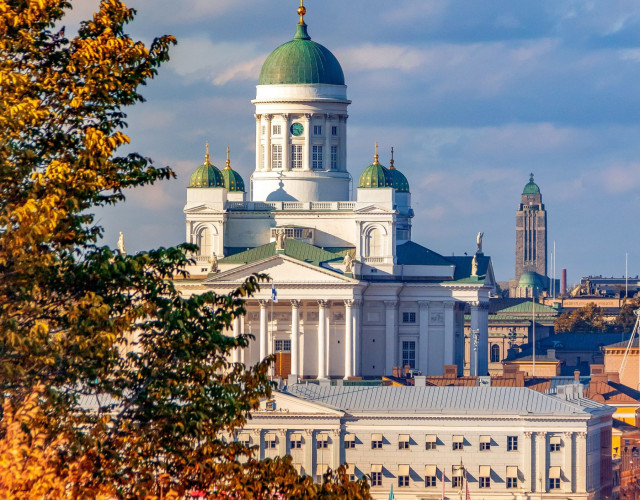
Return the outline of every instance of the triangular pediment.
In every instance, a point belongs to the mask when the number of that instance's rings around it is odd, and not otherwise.
[[[224,214],[225,212],[224,210],[220,210],[206,204],[199,205],[187,208],[185,206],[184,213],[187,214],[216,214],[216,215],[220,214]]]
[[[267,400],[261,401],[259,410],[254,412],[254,416],[282,416],[282,414],[299,415],[320,415],[340,417],[345,413],[340,411],[287,394],[280,392],[274,392],[269,405]]]
[[[203,282],[207,284],[226,283],[243,283],[248,276],[254,274],[268,274],[272,281],[277,284],[283,284],[312,283],[317,285],[330,284],[354,284],[358,281],[339,273],[281,254],[277,254],[262,260],[246,264],[242,264],[210,276]]]
[[[394,211],[375,205],[368,205],[370,206],[363,207],[355,210],[354,212],[358,214],[389,214],[394,213]]]

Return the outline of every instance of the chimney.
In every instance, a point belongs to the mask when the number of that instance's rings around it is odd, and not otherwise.
[[[580,380],[580,372],[579,370],[575,370],[574,373],[574,380],[577,382],[581,381]]]
[[[564,267],[561,271],[561,287],[560,292],[561,296],[562,296],[566,295],[567,291],[567,271]]]
[[[457,378],[457,373],[458,369],[457,365],[445,365],[444,368],[444,377],[447,378]]]
[[[604,365],[600,364],[591,364],[591,384],[602,383],[607,383],[608,379],[607,375],[604,369]]]
[[[414,386],[417,387],[425,387],[426,385],[426,376],[415,376],[414,379]]]
[[[556,349],[547,349],[547,353],[546,355],[548,359],[552,359],[555,360],[556,358]]]

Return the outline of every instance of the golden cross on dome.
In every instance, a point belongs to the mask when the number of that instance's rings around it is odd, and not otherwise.
[[[374,161],[374,165],[378,165],[379,163],[378,146],[378,142],[375,142],[375,150]]]
[[[300,20],[299,23],[300,25],[304,25],[304,16],[306,13],[307,12],[305,7],[304,6],[303,1],[305,0],[300,0],[300,6],[297,11],[297,12],[300,16]]]
[[[209,143],[207,140],[206,144],[206,148],[205,161],[206,164],[210,164],[209,144]]]
[[[394,162],[394,149],[392,146],[391,150],[391,154],[390,167],[388,168],[392,169],[395,169]]]
[[[230,161],[230,149],[231,148],[227,147],[227,156],[226,165],[225,169],[227,170],[231,170]]]

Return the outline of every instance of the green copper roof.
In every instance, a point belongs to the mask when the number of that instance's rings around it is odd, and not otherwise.
[[[389,171],[392,177],[393,183],[394,189],[395,187],[396,192],[403,193],[409,193],[409,184],[407,178],[398,170],[394,168],[390,168]]]
[[[244,182],[240,174],[230,168],[226,168],[222,170],[222,175],[224,179],[224,185],[226,189],[230,192],[244,192],[245,190]]]
[[[525,186],[522,194],[525,195],[533,195],[540,194],[540,189],[538,185],[534,182],[534,176],[532,172],[530,175],[530,181]]]
[[[360,177],[358,188],[381,188],[394,187],[394,180],[390,170],[379,163],[375,162],[364,170]]]
[[[530,314],[532,314],[532,305],[531,301],[527,301],[495,312],[498,315]],[[557,309],[543,304],[535,303],[535,310],[536,314],[547,314],[556,316],[559,314]]]
[[[214,188],[225,187],[225,181],[223,176],[219,169],[210,163],[206,162],[197,168],[191,176],[189,187],[194,188]]]
[[[311,40],[307,32],[307,24],[298,24],[294,39],[276,48],[267,58],[262,67],[258,84],[263,85],[294,84],[316,84],[345,85],[344,74],[340,64],[334,55],[327,49],[321,45]]]
[[[324,249],[293,239],[285,239],[284,254],[295,259],[318,266],[323,262],[338,261],[342,261],[346,253],[352,249],[346,248],[338,248]],[[265,259],[276,255],[275,242],[246,250],[226,257],[219,262],[221,263],[249,263]]]
[[[518,285],[519,288],[534,288],[541,289],[545,288],[543,279],[539,274],[529,271],[525,271],[521,276]]]

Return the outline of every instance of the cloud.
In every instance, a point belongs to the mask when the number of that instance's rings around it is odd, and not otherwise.
[[[623,165],[611,165],[603,170],[598,177],[598,184],[602,186],[606,192],[614,195],[630,193],[640,188],[640,163],[634,163]]]
[[[232,81],[245,80],[257,81],[263,64],[266,58],[266,54],[249,61],[234,66],[213,79],[213,83],[216,85],[224,85]]]

